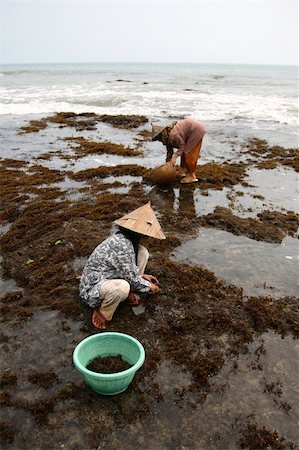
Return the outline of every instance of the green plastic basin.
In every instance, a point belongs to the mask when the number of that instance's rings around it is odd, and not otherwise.
[[[133,379],[138,369],[143,365],[145,358],[145,352],[143,346],[138,340],[131,336],[123,333],[113,332],[105,332],[103,333],[95,334],[88,337],[81,341],[76,347],[73,354],[73,361],[76,368],[84,377],[87,384],[97,393],[105,395],[114,395],[122,392],[126,390]],[[124,360],[131,364],[130,368],[121,372],[105,374],[91,371],[86,368],[90,361],[97,357],[117,356],[121,355]]]

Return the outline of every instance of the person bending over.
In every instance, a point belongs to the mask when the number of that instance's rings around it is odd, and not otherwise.
[[[197,120],[191,118],[187,118],[173,123],[167,126],[152,125],[152,140],[155,141],[157,140],[161,142],[165,145],[167,150],[166,161],[170,161],[174,166],[178,157],[181,157],[180,169],[179,169],[178,174],[181,178],[180,183],[190,183],[198,181],[195,172],[201,149],[204,135],[206,130],[203,124]],[[174,148],[178,150],[174,154]]]

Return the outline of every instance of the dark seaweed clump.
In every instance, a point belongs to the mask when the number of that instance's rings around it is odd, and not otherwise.
[[[17,431],[15,426],[14,426],[9,422],[1,420],[0,421],[0,444],[3,445],[8,443],[12,443],[14,441],[14,437]]]
[[[69,177],[73,179],[82,181],[89,180],[93,178],[105,178],[111,176],[122,176],[126,175],[137,176],[144,176],[148,172],[147,168],[140,166],[136,164],[125,164],[120,166],[102,166],[95,168],[82,170],[75,173],[70,173]]]
[[[196,175],[198,179],[200,188],[203,189],[223,189],[223,187],[230,187],[240,183],[246,186],[248,184],[244,180],[245,173],[247,168],[247,165],[243,163],[234,164],[222,163],[224,164],[208,163],[207,164],[199,165],[196,170]]]
[[[17,376],[9,369],[2,373],[0,373],[0,387],[8,386],[17,384]]]
[[[117,116],[109,115],[103,115],[99,117],[101,121],[104,122],[111,124],[116,127],[120,128],[129,129],[136,128],[148,122],[148,120],[145,116],[131,115],[115,115]]]
[[[49,123],[58,125],[60,127],[74,127],[77,131],[90,130],[95,130],[97,125],[99,122],[108,123],[116,127],[121,128],[133,129],[145,124],[149,121],[145,116],[133,115],[119,115],[115,116],[109,115],[98,115],[94,113],[82,113],[78,114],[71,112],[60,112],[55,115],[44,118],[40,120],[33,120],[28,123],[30,125],[24,126],[20,129],[20,133],[27,133],[38,132],[46,128]]]
[[[89,371],[90,370],[94,372],[107,374],[112,373],[121,372],[127,370],[132,366],[127,361],[123,359],[121,355],[116,356],[109,356],[103,357],[99,356],[90,361],[86,367]]]
[[[258,219],[252,218],[241,218],[234,215],[230,209],[222,207],[216,207],[214,212],[200,218],[200,225],[207,227],[213,227],[221,229],[237,235],[243,235],[256,240],[274,243],[280,243],[286,235],[294,236],[297,232],[299,224],[299,215],[292,212],[285,213],[265,211],[257,215]]]
[[[272,169],[278,167],[278,165],[282,165],[291,167],[297,172],[299,172],[299,153],[297,148],[292,148],[286,149],[280,146],[268,146],[267,141],[254,138],[250,139],[245,147],[245,153],[253,156],[257,162],[256,161],[256,166],[261,169]]]
[[[288,442],[285,438],[281,437],[276,430],[271,431],[266,426],[258,427],[257,424],[249,421],[244,425],[243,434],[240,440],[240,446],[242,449],[255,450],[259,449],[260,450],[272,449],[279,450],[295,450],[296,446],[292,442]]]
[[[28,374],[28,380],[35,384],[36,384],[44,389],[48,389],[52,386],[54,382],[59,382],[59,379],[57,375],[53,369],[48,370],[50,371],[45,372],[41,372],[33,371],[34,372]]]
[[[99,142],[89,141],[82,137],[78,137],[76,138],[66,138],[66,140],[76,143],[79,146],[72,147],[75,152],[76,157],[82,157],[86,156],[90,154],[101,154],[103,153],[108,154],[112,154],[124,156],[137,156],[142,154],[141,151],[125,147],[122,145],[109,142]]]

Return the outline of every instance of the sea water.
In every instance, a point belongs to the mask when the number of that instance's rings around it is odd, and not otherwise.
[[[36,116],[47,115],[63,111],[69,111],[77,113],[92,112],[99,114],[135,114],[147,116],[150,122],[165,122],[191,116],[201,121],[207,126],[207,135],[221,147],[221,143],[226,139],[236,135],[243,138],[254,137],[265,139],[272,145],[280,145],[290,147],[298,147],[298,68],[294,66],[240,65],[209,64],[98,63],[87,64],[0,65],[0,120],[10,121],[15,118],[27,120]]]

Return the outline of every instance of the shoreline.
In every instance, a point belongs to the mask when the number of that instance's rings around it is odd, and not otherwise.
[[[14,157],[1,158],[3,208],[0,213],[3,222],[9,224],[0,237],[2,248],[2,273],[18,283],[16,288],[1,295],[2,325],[1,344],[5,359],[1,380],[3,388],[2,404],[7,415],[1,426],[7,434],[3,449],[30,447],[35,450],[46,440],[54,447],[68,441],[71,448],[92,449],[104,443],[106,449],[125,443],[131,449],[134,444],[164,446],[171,442],[192,449],[199,443],[204,448],[222,448],[229,445],[233,448],[255,442],[262,433],[269,446],[278,441],[283,448],[295,448],[297,415],[294,402],[296,371],[292,364],[298,336],[298,298],[283,292],[283,284],[274,292],[273,280],[261,288],[258,295],[246,295],[241,285],[237,286],[220,277],[199,259],[197,263],[183,260],[195,250],[200,254],[196,241],[201,231],[213,232],[205,254],[218,258],[217,250],[226,248],[225,234],[214,248],[215,230],[243,239],[233,250],[248,239],[257,246],[262,243],[272,248],[280,246],[286,237],[295,243],[298,238],[298,211],[278,206],[282,193],[277,189],[269,199],[247,174],[260,170],[266,181],[270,175],[298,173],[298,152],[256,139],[249,140],[232,152],[233,161],[219,154],[216,162],[199,160],[197,171],[199,182],[196,186],[175,185],[169,188],[155,187],[147,181],[147,172],[163,153],[149,141],[148,118],[125,116],[106,116],[107,124],[92,114],[62,113],[31,124],[30,133],[18,135],[20,146]],[[112,221],[149,200],[157,212],[168,239],[159,244],[151,242],[149,269],[161,282],[162,288],[157,300],[146,299],[145,311],[140,313],[127,305],[121,305],[107,331],[122,331],[137,337],[146,347],[146,362],[127,393],[109,400],[91,392],[72,366],[71,355],[75,344],[88,335],[97,332],[90,324],[90,311],[82,305],[78,296],[78,278],[86,259],[96,245],[110,233]],[[121,166],[97,163],[101,150],[111,160],[121,158]],[[241,378],[247,380],[247,401],[235,395],[234,385],[242,392]],[[181,437],[169,424],[169,420],[185,424]],[[20,156],[27,153],[30,144],[37,147],[29,162]],[[234,256],[228,253],[225,257],[234,272]],[[78,162],[95,158],[92,168]],[[287,183],[286,188],[296,197],[296,189]],[[197,421],[205,412],[209,420],[203,423]],[[267,267],[261,266],[258,272],[267,277]],[[284,349],[285,355],[277,353],[275,347]],[[285,264],[298,264],[295,257]],[[182,252],[174,258],[173,253],[177,248]],[[213,211],[204,210],[209,205],[213,205]],[[287,339],[288,348],[284,347],[283,338]],[[188,242],[192,247],[181,250]],[[47,141],[50,129],[52,142]],[[277,370],[282,364],[285,372]],[[246,247],[242,262],[246,261]],[[49,381],[41,386],[41,379]],[[109,130],[111,141],[106,141]],[[143,165],[144,159],[152,164]],[[219,402],[224,413],[219,412]]]

